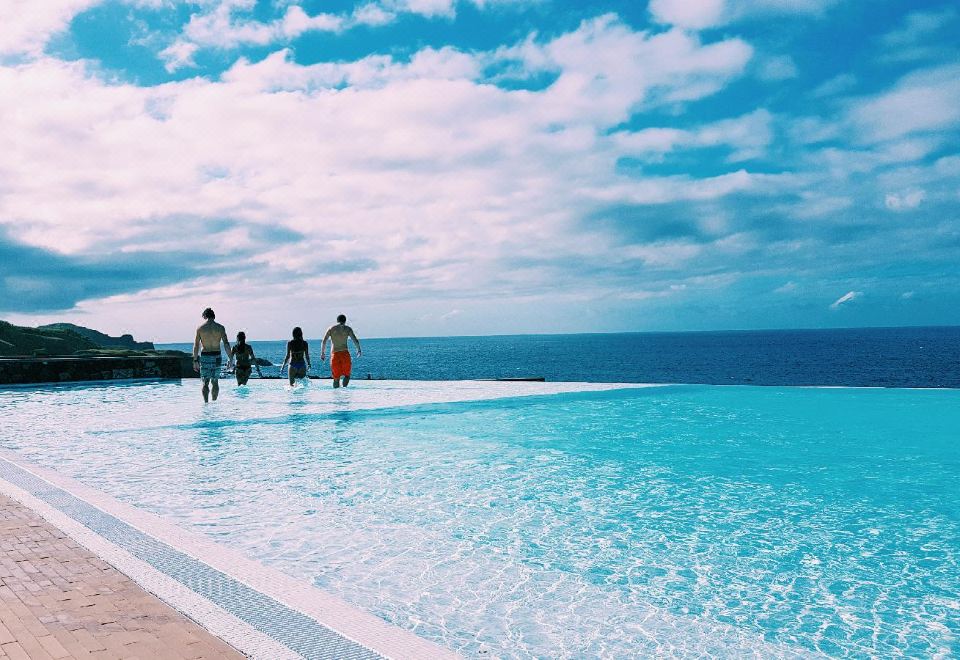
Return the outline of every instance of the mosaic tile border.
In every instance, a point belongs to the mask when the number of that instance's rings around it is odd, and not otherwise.
[[[0,451],[0,491],[29,507],[152,592],[249,656],[276,659],[293,657],[365,660],[376,658],[455,658],[452,652],[387,623],[332,596],[193,533],[181,529],[159,517],[123,503],[67,477],[26,462],[13,452]]]

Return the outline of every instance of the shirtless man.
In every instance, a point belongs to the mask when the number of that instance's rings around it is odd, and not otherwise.
[[[342,314],[337,317],[337,324],[328,329],[322,341],[320,357],[321,361],[325,360],[326,341],[330,339],[332,344],[331,367],[334,388],[340,387],[340,380],[342,376],[342,384],[345,388],[350,381],[351,369],[351,358],[348,349],[348,338],[352,339],[356,347],[356,352],[358,359],[362,353],[359,341],[352,328],[346,325],[346,316]]]
[[[233,360],[230,346],[224,326],[214,321],[216,313],[210,308],[206,308],[201,315],[206,321],[197,328],[193,349],[193,364],[194,370],[199,372],[202,380],[202,394],[205,402],[208,402],[211,391],[210,383],[212,380],[212,397],[214,401],[218,399],[219,389],[218,379],[222,361],[220,347],[221,341],[225,347],[229,359],[228,366],[232,368]]]

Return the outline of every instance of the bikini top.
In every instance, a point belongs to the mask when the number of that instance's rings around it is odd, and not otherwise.
[[[288,349],[291,355],[291,362],[303,362],[304,358],[304,355],[308,348],[307,342],[303,340],[297,340],[295,339],[288,342]]]
[[[233,346],[233,353],[236,358],[236,365],[239,367],[246,367],[251,366],[250,348],[248,345],[244,345],[241,350],[240,344]]]

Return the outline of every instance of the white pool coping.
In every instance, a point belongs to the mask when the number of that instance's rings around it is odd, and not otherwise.
[[[11,450],[0,450],[0,460],[27,473],[213,569],[303,615],[378,656],[399,659],[459,657],[456,653],[389,623],[330,594],[253,560],[200,534],[187,531],[154,514],[131,506],[62,474],[30,463]],[[272,660],[302,657],[263,631],[242,620],[213,601],[193,591],[180,582],[23,488],[0,477],[0,492],[28,507],[102,559],[115,567],[143,587],[246,655]]]

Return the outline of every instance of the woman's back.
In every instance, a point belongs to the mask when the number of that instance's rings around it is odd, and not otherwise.
[[[293,339],[288,342],[287,348],[290,354],[291,362],[303,362],[304,358],[304,355],[308,349],[308,345],[307,342],[301,339]]]
[[[236,344],[232,350],[235,358],[236,366],[243,368],[250,367],[252,362],[251,357],[252,351],[249,345],[243,344],[244,345]]]

